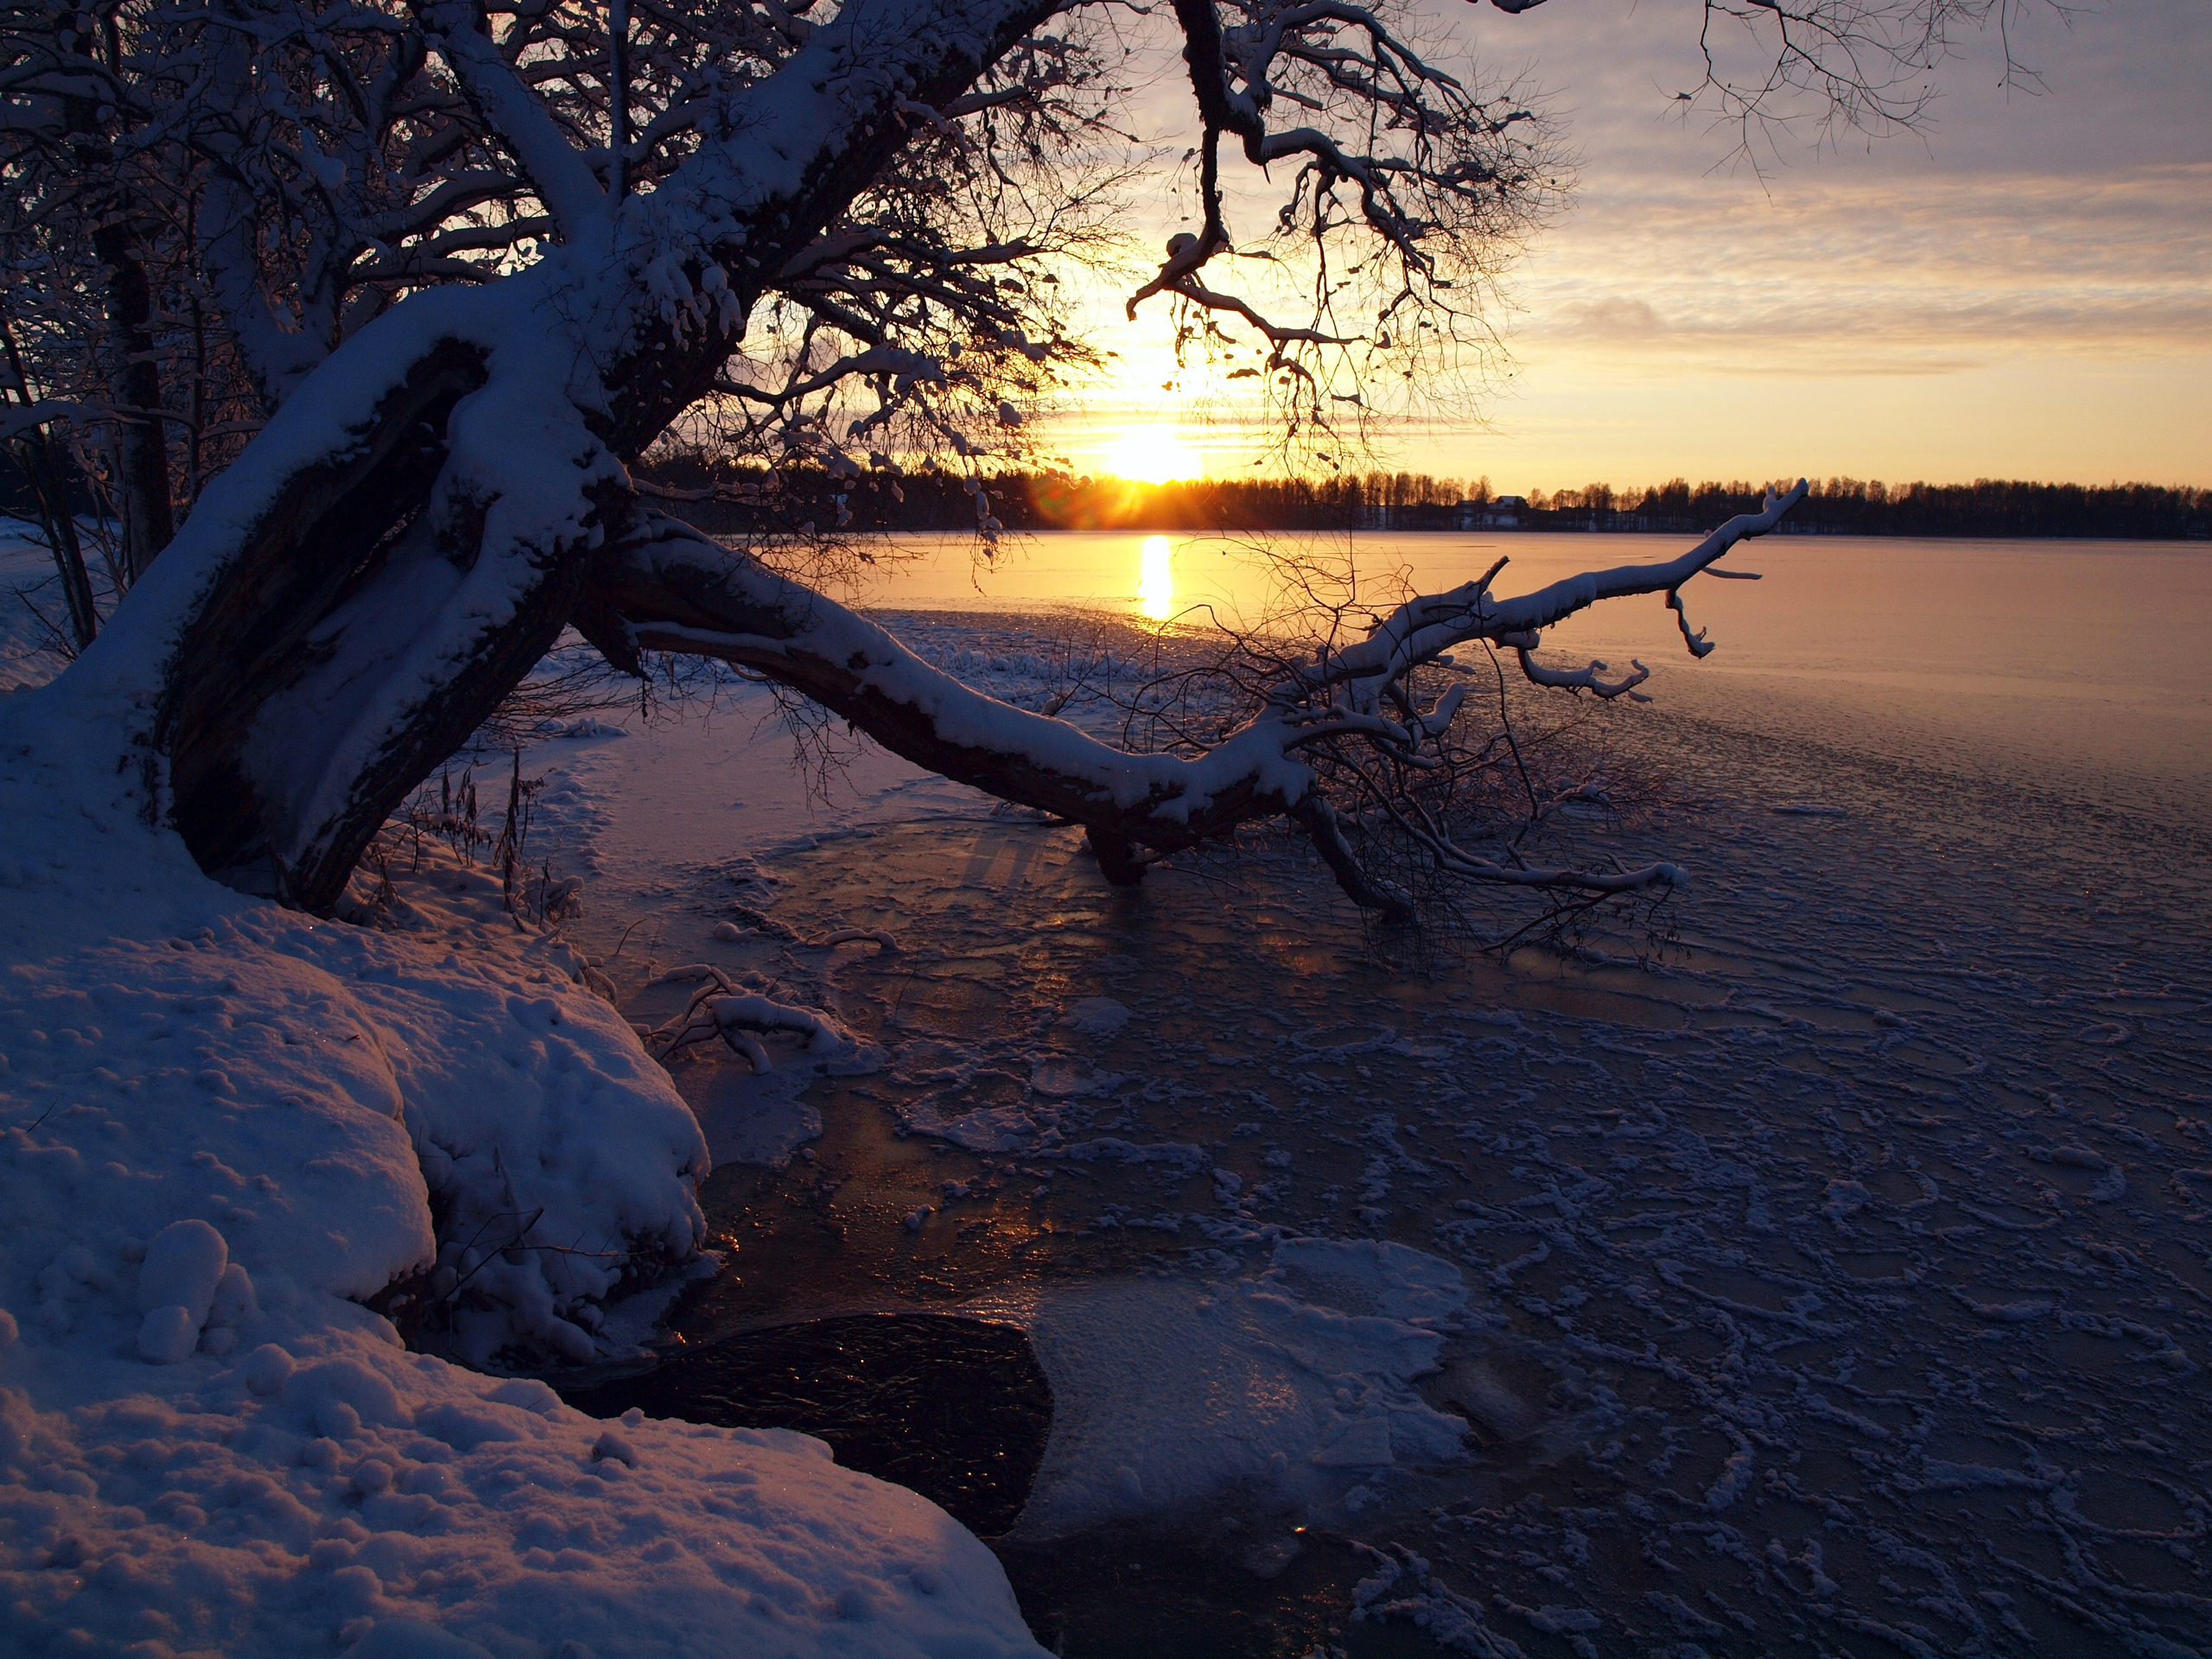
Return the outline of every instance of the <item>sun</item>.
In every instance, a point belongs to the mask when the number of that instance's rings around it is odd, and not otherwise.
[[[1177,428],[1165,426],[1129,428],[1107,449],[1108,465],[1113,474],[1125,480],[1156,485],[1204,475],[1204,461],[1197,450],[1182,441]]]

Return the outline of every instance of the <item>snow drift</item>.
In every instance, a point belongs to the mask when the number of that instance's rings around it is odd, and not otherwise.
[[[11,1224],[0,1245],[0,1570],[11,1651],[566,1655],[691,1651],[700,1638],[757,1653],[1033,1653],[996,1560],[943,1512],[905,1491],[839,1469],[805,1436],[582,1417],[536,1381],[500,1380],[404,1347],[393,1322],[435,1295],[454,1310],[448,1342],[475,1363],[514,1354],[588,1358],[606,1302],[696,1256],[703,1226],[691,1190],[708,1162],[698,1125],[613,1010],[580,984],[582,963],[559,942],[510,928],[416,938],[322,921],[232,893],[201,875],[176,836],[149,826],[143,770],[115,735],[130,723],[70,681],[0,699],[0,1200]]]

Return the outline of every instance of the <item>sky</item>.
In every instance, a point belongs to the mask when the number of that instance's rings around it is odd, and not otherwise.
[[[1848,477],[1948,481],[1981,477],[2212,485],[2212,7],[2199,0],[2108,0],[2061,20],[2032,13],[2012,34],[2015,57],[2042,74],[2042,92],[2004,88],[1999,40],[1977,35],[1936,76],[1937,101],[1919,131],[1822,148],[1811,134],[1782,135],[1746,167],[1730,133],[1675,116],[1669,94],[1695,81],[1696,0],[1554,0],[1517,17],[1454,0],[1422,3],[1491,74],[1525,73],[1542,87],[1580,165],[1571,203],[1510,270],[1500,323],[1508,360],[1472,407],[1449,397],[1387,426],[1376,461],[1462,479],[1487,476],[1498,493],[1705,478]],[[1093,334],[1124,366],[1053,429],[1078,470],[1132,472],[1132,449],[1168,428],[1210,473],[1245,476],[1257,446],[1232,415],[1201,424],[1166,391],[1166,309],[1156,301],[1132,324],[1109,303],[1093,311]],[[1137,111],[1173,143],[1187,95],[1164,74]],[[1153,209],[1168,230],[1177,212],[1164,192]]]

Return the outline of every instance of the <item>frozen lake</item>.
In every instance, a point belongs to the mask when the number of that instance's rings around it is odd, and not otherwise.
[[[866,1308],[979,1312],[1027,1328],[1058,1396],[1052,1435],[1030,1505],[1001,1548],[1041,1638],[1071,1654],[1276,1652],[1460,1632],[1465,1652],[1949,1653],[2212,1651],[2212,1583],[2202,1558],[2212,1498],[2212,990],[2205,693],[2186,671],[2206,639],[2212,562],[2202,548],[1861,543],[1770,539],[1732,556],[1766,582],[1693,586],[1690,613],[1721,650],[1693,665],[1656,601],[1616,603],[1561,645],[1654,666],[1652,707],[1608,709],[1592,737],[1663,785],[1664,806],[1605,845],[1688,864],[1673,947],[1639,964],[1624,938],[1576,963],[1540,955],[1394,969],[1294,842],[1154,874],[1135,894],[1107,888],[1071,832],[993,814],[978,798],[867,752],[810,800],[755,694],[623,737],[548,745],[549,824],[593,874],[588,927],[644,1018],[664,1017],[683,990],[640,988],[658,968],[703,959],[835,1012],[866,1046],[847,1076],[810,1076],[794,1056],[765,1080],[725,1053],[677,1068],[722,1162],[702,1196],[731,1268],[684,1319],[691,1337]],[[918,645],[1005,696],[1031,689],[1068,624],[1040,611],[1126,537],[1049,539],[1016,572],[1057,586],[948,616],[964,571],[909,569],[882,598]],[[1436,582],[1510,551],[1521,582],[1670,551],[1659,537],[1378,539]],[[840,925],[887,930],[899,948],[810,945]]]

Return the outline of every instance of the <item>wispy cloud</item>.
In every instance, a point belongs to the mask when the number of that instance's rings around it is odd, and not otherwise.
[[[1628,349],[1646,371],[1670,367],[1686,356],[1706,363],[1770,358],[1781,346],[1821,372],[1923,374],[1983,365],[2018,350],[2155,357],[2212,352],[2212,162],[2145,164],[2119,178],[1924,179],[1908,192],[1873,176],[1794,181],[1789,193],[1728,218],[1725,238],[1713,226],[1713,191],[1702,182],[1595,194],[1535,257],[1519,287],[1523,313],[1515,337],[1528,348]]]
[[[1998,41],[1982,37],[1939,78],[1944,92],[1927,133],[1816,151],[1786,132],[1749,168],[1725,135],[1669,118],[1669,93],[1696,79],[1694,8],[1630,0],[1567,0],[1511,18],[1455,0],[1420,0],[1471,41],[1478,61],[1547,85],[1582,157],[1575,204],[1512,270],[1503,326],[1516,372],[1490,385],[1477,423],[1456,403],[1390,417],[1381,435],[1387,461],[1454,475],[1483,470],[1550,486],[1600,477],[1746,474],[1801,463],[1885,476],[2065,475],[2212,482],[2212,8],[2200,0],[2116,0],[2014,40],[2050,87],[2041,98],[2000,91]],[[1122,323],[1117,298],[1097,309],[1101,342],[1122,353],[1122,371],[1054,429],[1070,449],[1084,449],[1090,428],[1199,423],[1185,404],[1196,378],[1174,374],[1164,314]],[[1222,473],[1242,472],[1262,444],[1235,406],[1217,404],[1196,439]],[[1155,212],[1163,237],[1181,209],[1163,192]]]

